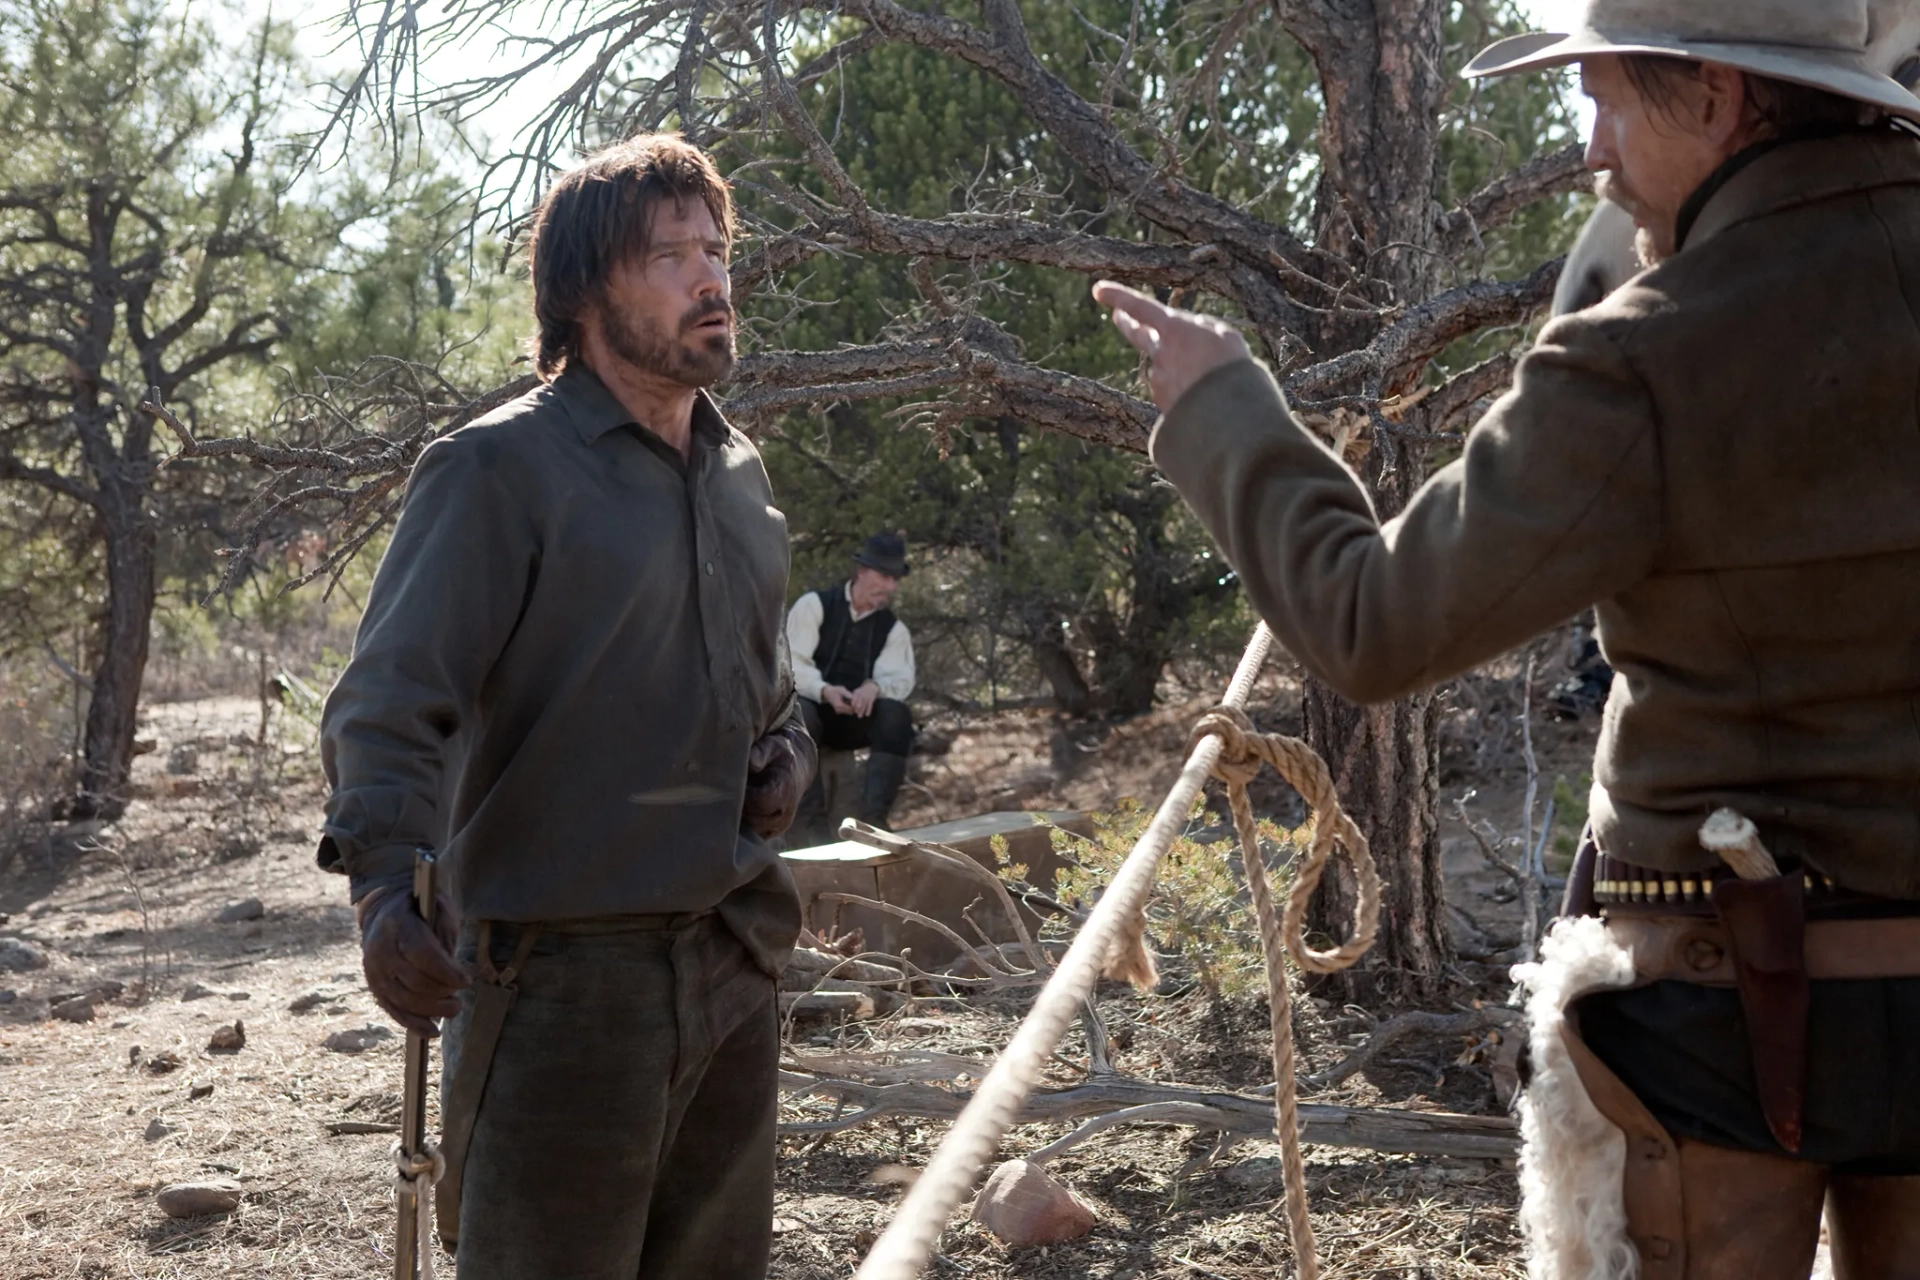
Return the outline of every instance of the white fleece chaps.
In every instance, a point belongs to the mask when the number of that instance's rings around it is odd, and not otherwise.
[[[1563,1040],[1567,1005],[1588,992],[1632,986],[1636,977],[1630,953],[1609,936],[1601,919],[1577,916],[1556,921],[1543,940],[1540,961],[1515,967],[1512,974],[1525,993],[1532,1075],[1519,1104],[1522,1137],[1520,1221],[1526,1238],[1529,1280],[1635,1280],[1639,1267],[1637,1252],[1628,1237],[1624,1192],[1625,1138],[1621,1130],[1600,1114],[1583,1086]]]

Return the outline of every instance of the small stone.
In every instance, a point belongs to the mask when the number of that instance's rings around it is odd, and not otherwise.
[[[244,1047],[246,1040],[243,1023],[237,1019],[234,1024],[217,1028],[213,1033],[208,1044],[208,1052],[233,1053]]]
[[[307,1012],[337,999],[334,993],[324,990],[316,990],[298,997],[288,1005],[288,1011],[297,1014]]]
[[[216,996],[218,992],[200,983],[196,982],[189,985],[180,997],[181,1001],[186,1002]]]
[[[156,1194],[156,1202],[162,1212],[173,1218],[186,1218],[230,1212],[238,1207],[243,1192],[238,1184],[227,1180],[209,1180],[170,1185]]]
[[[226,998],[231,1002],[238,1002],[251,1000],[251,996],[249,992],[241,991],[228,992]]]
[[[159,1075],[170,1073],[183,1065],[183,1061],[178,1054],[170,1050],[163,1050],[151,1056],[145,1063],[145,1068],[150,1074]]]
[[[173,1128],[164,1122],[160,1117],[156,1116],[150,1121],[143,1134],[144,1141],[155,1142],[175,1132]]]
[[[1093,1210],[1070,1190],[1055,1180],[1040,1166],[1024,1160],[1010,1160],[995,1168],[975,1202],[972,1217],[1010,1247],[1031,1247],[1081,1238],[1090,1232],[1098,1220]]]
[[[216,923],[234,923],[261,919],[265,915],[263,903],[257,898],[249,898],[229,905],[217,914]]]
[[[212,1095],[215,1086],[211,1084],[196,1084],[189,1087],[188,1101],[196,1101]]]
[[[1260,1190],[1281,1181],[1284,1175],[1281,1158],[1276,1155],[1259,1155],[1240,1160],[1224,1170],[1224,1178],[1230,1185],[1247,1190]]]
[[[362,1028],[344,1029],[328,1036],[323,1042],[324,1047],[332,1051],[342,1053],[358,1053],[393,1037],[393,1033],[385,1026],[373,1025]]]
[[[12,989],[0,989],[0,1006],[12,1005],[18,1001],[18,992]]]
[[[0,971],[23,972],[47,967],[48,959],[42,949],[23,939],[10,937],[0,937]]]
[[[75,1023],[84,1023],[92,1021],[95,1016],[94,1002],[88,995],[74,995],[51,1005],[49,1011],[52,1017]]]

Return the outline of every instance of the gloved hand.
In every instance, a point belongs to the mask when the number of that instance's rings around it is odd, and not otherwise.
[[[471,978],[453,957],[458,925],[450,903],[442,896],[435,901],[435,923],[430,927],[413,906],[410,875],[373,886],[355,905],[362,937],[363,967],[370,990],[380,1007],[405,1028],[431,1037],[439,1034],[434,1019],[450,1018],[460,1011],[458,993],[471,985]]]
[[[796,717],[756,741],[749,752],[747,785],[742,823],[764,839],[780,835],[791,826],[804,792],[812,780],[817,764],[817,748],[801,721]]]

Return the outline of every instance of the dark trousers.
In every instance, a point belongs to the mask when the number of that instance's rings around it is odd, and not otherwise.
[[[844,715],[821,703],[802,698],[800,703],[807,730],[822,749],[849,750],[863,748],[904,757],[910,753],[913,736],[911,713],[906,703],[890,698],[877,698],[870,714],[864,718]]]
[[[478,1109],[464,1175],[457,1259],[459,1280],[763,1280],[770,1253],[777,1098],[778,1031],[774,984],[714,914],[545,925],[518,978],[518,995],[505,1020]],[[445,1028],[447,1079],[459,1069],[469,1013]],[[520,931],[513,925],[494,925],[490,948],[496,966],[506,966]],[[477,951],[470,930],[460,958],[471,965]]]
[[[1581,1033],[1598,1058],[1621,1078],[1672,1134],[1734,1149],[1786,1155],[1770,1133],[1758,1099],[1744,1014],[1736,990],[1665,980],[1626,990],[1595,993],[1578,1002]],[[1798,1157],[1853,1175],[1920,1176],[1920,978],[1812,982],[1803,1142]]]

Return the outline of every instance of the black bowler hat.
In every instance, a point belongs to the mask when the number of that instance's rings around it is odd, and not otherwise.
[[[904,538],[898,532],[882,531],[870,536],[861,550],[854,553],[852,558],[858,563],[896,579],[906,577],[911,571],[906,559],[906,546]]]

